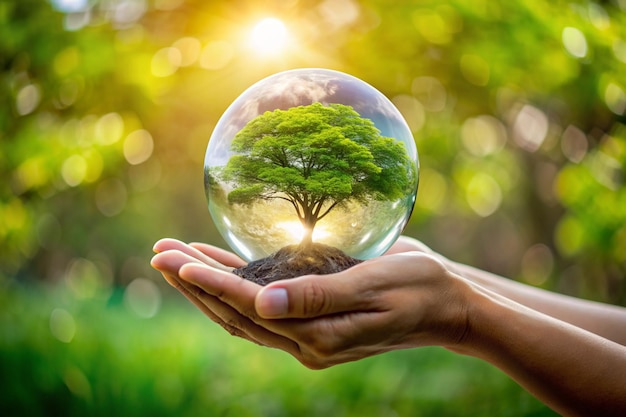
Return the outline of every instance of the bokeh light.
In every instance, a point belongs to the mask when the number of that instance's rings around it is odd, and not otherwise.
[[[588,46],[587,41],[583,33],[579,29],[572,27],[565,27],[562,32],[562,39],[564,46],[568,53],[577,58],[583,58],[587,55],[588,51]]]
[[[98,142],[103,145],[110,145],[118,141],[121,137],[124,130],[124,119],[117,113],[113,112],[104,115],[98,120],[95,126],[95,135]]]
[[[578,163],[582,161],[587,153],[589,146],[588,140],[584,132],[575,126],[569,125],[563,132],[561,140],[561,147],[564,155],[571,161],[575,163]]]
[[[527,249],[522,258],[521,263],[521,275],[525,281],[533,285],[544,285],[553,271],[554,265],[554,257],[551,250],[547,245],[541,244],[536,244]]]
[[[128,197],[128,193],[126,185],[118,179],[114,178],[110,178],[99,183],[95,191],[95,202],[98,209],[104,216],[111,217],[121,213],[125,208]]]
[[[463,124],[461,130],[461,138],[464,145],[472,154],[483,157],[498,151],[503,147],[507,140],[507,134],[504,125],[496,118],[488,115],[484,115],[473,118],[468,118]]]
[[[153,139],[150,133],[144,129],[140,129],[129,134],[124,141],[123,149],[124,155],[129,164],[133,165],[137,165],[144,162],[149,159],[152,154],[154,147]]]
[[[182,54],[179,48],[167,47],[161,49],[154,54],[151,63],[151,71],[154,76],[159,77],[166,77],[175,73],[182,64]]]
[[[471,208],[481,217],[487,217],[496,211],[502,202],[502,192],[498,183],[490,175],[479,173],[472,177],[469,183],[468,183],[466,195],[467,201]]]
[[[56,308],[51,312],[49,321],[50,331],[55,338],[60,341],[66,343],[70,343],[74,338],[76,331],[76,324],[72,315],[64,309],[60,308]]]
[[[92,390],[91,385],[88,379],[82,370],[74,366],[68,366],[63,375],[63,380],[68,389],[77,397],[87,401],[92,401]]]
[[[161,305],[161,293],[157,286],[150,280],[143,278],[135,278],[127,287],[124,294],[124,303],[129,309],[140,317],[145,319],[154,317],[158,312]]]
[[[38,85],[31,84],[22,88],[18,93],[16,99],[16,106],[18,114],[23,116],[33,112],[39,103],[41,99],[41,94]]]
[[[626,94],[621,86],[612,82],[607,85],[604,95],[606,103],[609,109],[614,113],[618,115],[624,115],[626,111]]]
[[[80,184],[85,178],[87,170],[87,164],[84,158],[80,155],[75,154],[67,158],[64,162],[62,166],[61,172],[64,180],[69,186],[74,187]]]
[[[519,146],[531,152],[537,151],[544,141],[548,133],[549,125],[549,121],[546,115],[539,109],[530,105],[524,105],[516,116],[515,122],[513,127],[514,139]]]
[[[223,68],[230,62],[234,55],[233,47],[229,42],[222,40],[214,40],[216,41],[211,41],[205,45],[200,56],[200,67],[210,70],[218,70]]]
[[[194,64],[197,60],[200,54],[202,47],[201,42],[197,38],[191,37],[183,37],[174,42],[172,46],[178,50],[180,54],[180,59],[179,66],[186,67]]]
[[[88,0],[52,0],[52,4],[59,10],[66,13],[73,13],[85,10],[88,4]]]

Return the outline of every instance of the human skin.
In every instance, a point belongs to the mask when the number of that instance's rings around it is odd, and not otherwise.
[[[401,236],[397,242],[387,253],[389,254],[416,250],[433,255],[445,264],[447,268],[483,287],[533,309],[587,330],[626,346],[626,310],[622,307],[584,300],[544,290],[517,282],[467,265],[453,262],[433,251],[421,242],[409,237]]]
[[[319,369],[393,350],[438,345],[458,353],[480,358],[500,368],[538,398],[562,415],[622,415],[626,407],[626,348],[624,342],[626,309],[601,305],[516,284],[497,276],[449,261],[411,238],[401,238],[387,255],[364,262],[340,273],[321,276],[306,276],[275,282],[263,287],[237,277],[231,270],[246,263],[233,254],[206,244],[186,244],[169,238],[157,242],[152,264],[176,288],[208,316],[231,333],[259,344],[284,350],[311,369]]]

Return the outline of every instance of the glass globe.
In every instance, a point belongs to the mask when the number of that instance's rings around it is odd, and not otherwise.
[[[409,220],[416,197],[419,173],[418,155],[411,131],[398,110],[382,93],[363,81],[344,73],[323,69],[299,69],[278,73],[253,84],[232,103],[217,123],[209,142],[205,158],[204,180],[210,214],[219,232],[234,251],[247,261],[262,259],[288,245],[313,242],[332,246],[357,259],[365,260],[383,254],[396,240]]]

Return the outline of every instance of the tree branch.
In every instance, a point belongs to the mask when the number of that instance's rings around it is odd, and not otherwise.
[[[337,206],[338,202],[337,201],[333,203],[321,216],[317,217],[317,221],[321,220],[322,219],[336,206]]]

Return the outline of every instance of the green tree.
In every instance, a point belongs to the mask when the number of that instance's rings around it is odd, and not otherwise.
[[[301,244],[311,244],[314,226],[334,209],[354,200],[366,204],[372,200],[394,200],[402,197],[413,182],[414,169],[402,142],[382,136],[371,120],[362,117],[350,106],[338,104],[323,105],[318,102],[310,105],[266,112],[250,121],[234,138],[231,148],[237,154],[230,158],[223,172],[225,180],[236,186],[228,195],[229,202],[235,204],[250,204],[259,200],[283,199],[289,202],[293,207],[305,231]]]

